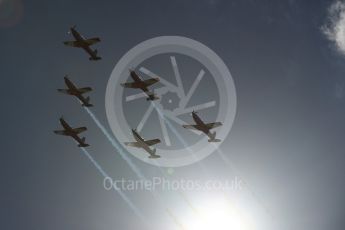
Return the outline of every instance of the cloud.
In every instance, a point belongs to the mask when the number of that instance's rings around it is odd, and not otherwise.
[[[328,18],[326,24],[321,28],[323,33],[325,34],[330,41],[334,42],[336,47],[338,51],[344,55],[345,55],[345,1],[336,0],[329,8],[328,11]]]

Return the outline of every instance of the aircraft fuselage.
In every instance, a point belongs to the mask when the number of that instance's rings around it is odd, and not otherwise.
[[[86,39],[77,31],[76,31],[75,27],[71,27],[73,28],[70,28],[70,32],[74,38],[76,40],[74,41],[70,41],[64,42],[65,44],[66,45],[74,47],[83,48],[90,56],[89,60],[99,60],[102,58],[97,56],[97,50],[93,50],[89,47],[92,45],[100,41],[100,39],[98,38]]]
[[[74,28],[71,28],[71,32],[74,38],[79,42],[83,42],[86,40],[79,34],[81,33],[77,32]]]
[[[87,146],[83,141],[77,134],[78,133],[74,132],[72,127],[70,126],[69,125],[63,118],[60,118],[60,122],[63,128],[64,128],[64,132],[66,136],[67,135],[71,137],[77,141],[82,147],[85,146],[85,147]]]
[[[60,122],[63,128],[67,131],[68,130],[72,130],[72,129],[68,124],[63,118],[60,118]]]
[[[133,71],[131,71],[130,74],[132,78],[135,81],[131,84],[133,84],[133,87],[142,89],[144,91],[148,91],[147,86],[143,80]]]
[[[65,83],[68,88],[68,93],[72,95],[77,95],[79,94],[78,91],[77,87],[66,77],[65,78]]]
[[[134,130],[132,130],[133,135],[135,139],[141,146],[141,147],[149,153],[154,155],[155,154],[145,142],[145,140]]]
[[[197,129],[208,135],[210,132],[210,130],[201,119],[194,111],[192,114],[193,119],[195,122],[197,126],[196,125],[196,129]]]
[[[144,142],[144,139],[134,130],[132,130],[133,135],[136,141],[142,144],[146,144]]]
[[[69,126],[67,122],[64,119],[60,118],[60,122],[63,128],[64,128],[64,132],[67,133],[65,134],[71,136],[76,139],[75,137],[79,138],[73,130],[71,126]]]
[[[83,104],[85,106],[92,106],[87,99],[85,99],[82,95],[82,94],[76,86],[66,77],[63,79],[65,79],[65,83],[68,89],[67,88],[67,93],[70,95],[76,96]]]

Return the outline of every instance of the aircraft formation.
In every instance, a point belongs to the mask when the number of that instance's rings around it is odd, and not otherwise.
[[[99,37],[89,38],[84,38],[76,29],[76,25],[70,28],[69,32],[74,37],[75,41],[68,41],[62,42],[67,46],[81,48],[89,55],[89,61],[95,61],[103,59],[97,55],[97,49],[93,50],[89,47],[101,41]],[[121,83],[121,87],[139,90],[143,91],[147,96],[146,100],[151,101],[158,100],[159,98],[152,89],[151,92],[148,88],[161,80],[158,77],[145,80],[141,77],[133,70],[129,70],[132,82]],[[216,132],[211,133],[211,130],[222,125],[221,122],[206,123],[198,116],[196,111],[192,111],[192,117],[195,123],[193,124],[183,125],[183,128],[196,130],[201,132],[208,136],[208,142],[219,142],[222,140],[216,139]],[[134,140],[133,142],[124,142],[125,145],[130,147],[141,148],[150,155],[148,157],[153,159],[162,157],[156,154],[156,149],[150,147],[162,142],[158,138],[156,139],[146,140],[138,133],[136,129],[131,129]],[[93,91],[91,87],[85,87],[79,88],[65,75],[64,80],[67,89],[58,89],[58,92],[76,97],[84,107],[90,107],[94,106],[90,102],[90,97],[84,97],[83,94]],[[72,128],[62,116],[59,120],[63,130],[55,130],[54,133],[58,135],[62,135],[71,137],[78,143],[78,147],[86,147],[91,146],[85,142],[87,141],[85,137],[79,137],[79,134],[87,130],[88,129],[85,127]]]

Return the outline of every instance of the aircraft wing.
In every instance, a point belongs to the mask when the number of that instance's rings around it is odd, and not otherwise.
[[[69,94],[69,90],[67,89],[58,89],[58,91],[65,94]]]
[[[77,134],[78,134],[87,130],[87,128],[85,127],[80,127],[78,128],[74,128],[73,131],[74,132]]]
[[[137,88],[135,82],[132,82],[128,83],[122,83],[121,85],[126,88]]]
[[[125,142],[124,144],[127,146],[136,147],[137,148],[141,148],[142,146],[137,142]]]
[[[183,125],[183,128],[195,130],[197,130],[198,125]]]
[[[210,129],[212,129],[220,126],[223,124],[220,122],[212,122],[214,123],[210,123],[204,124]]]
[[[149,86],[158,82],[159,80],[155,78],[150,78],[152,79],[148,79],[143,81],[146,86]]]
[[[145,140],[145,143],[149,146],[151,146],[157,144],[161,142],[160,139],[154,139],[150,140]]]
[[[73,47],[80,47],[80,43],[77,41],[66,41],[62,43],[66,44],[65,45]]]
[[[87,39],[83,42],[85,42],[90,46],[97,43],[101,41],[100,38],[96,37],[94,38]]]
[[[58,130],[54,131],[55,134],[68,136],[65,132],[65,130]]]
[[[85,93],[90,92],[88,91],[92,91],[92,88],[90,87],[86,87],[82,88],[78,88],[78,92],[82,94]]]

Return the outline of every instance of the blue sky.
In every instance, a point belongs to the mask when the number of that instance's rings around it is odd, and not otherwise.
[[[56,89],[63,87],[63,75],[70,74],[75,81],[85,86],[91,85],[95,90],[90,95],[95,107],[93,111],[109,131],[104,106],[105,89],[112,70],[119,59],[136,44],[153,37],[165,35],[177,35],[192,38],[208,46],[220,56],[229,68],[235,83],[237,95],[237,114],[230,134],[220,148],[241,173],[259,199],[256,205],[270,212],[275,218],[261,217],[268,223],[274,222],[279,228],[316,230],[331,229],[343,229],[345,181],[343,177],[345,118],[345,66],[343,24],[344,7],[340,1],[257,1],[251,0],[237,1],[209,0],[141,1],[137,0],[121,1],[36,1],[2,0],[0,4],[0,42],[1,46],[0,73],[2,80],[0,91],[2,100],[1,125],[1,224],[1,229],[130,229],[145,228],[120,196],[104,190],[102,177],[72,141],[55,136],[51,131],[59,127],[58,119],[62,114],[74,125],[87,125],[89,129],[85,136],[93,143],[89,150],[103,167],[114,177],[135,178],[135,174],[128,168],[94,123],[75,101],[57,94]],[[89,62],[83,52],[64,47],[62,41],[70,38],[66,31],[74,24],[86,36],[100,36],[102,41],[97,47],[103,59],[97,63]],[[233,178],[234,174],[218,156],[212,155],[202,161],[211,173],[207,175],[199,174],[199,168],[195,165],[175,169],[174,178],[213,179]],[[148,218],[158,228],[176,229],[167,223],[148,193],[137,193],[128,194],[143,211],[150,207]],[[135,159],[131,158],[149,178],[156,175],[160,169]],[[167,204],[174,205],[173,199],[166,194]]]

